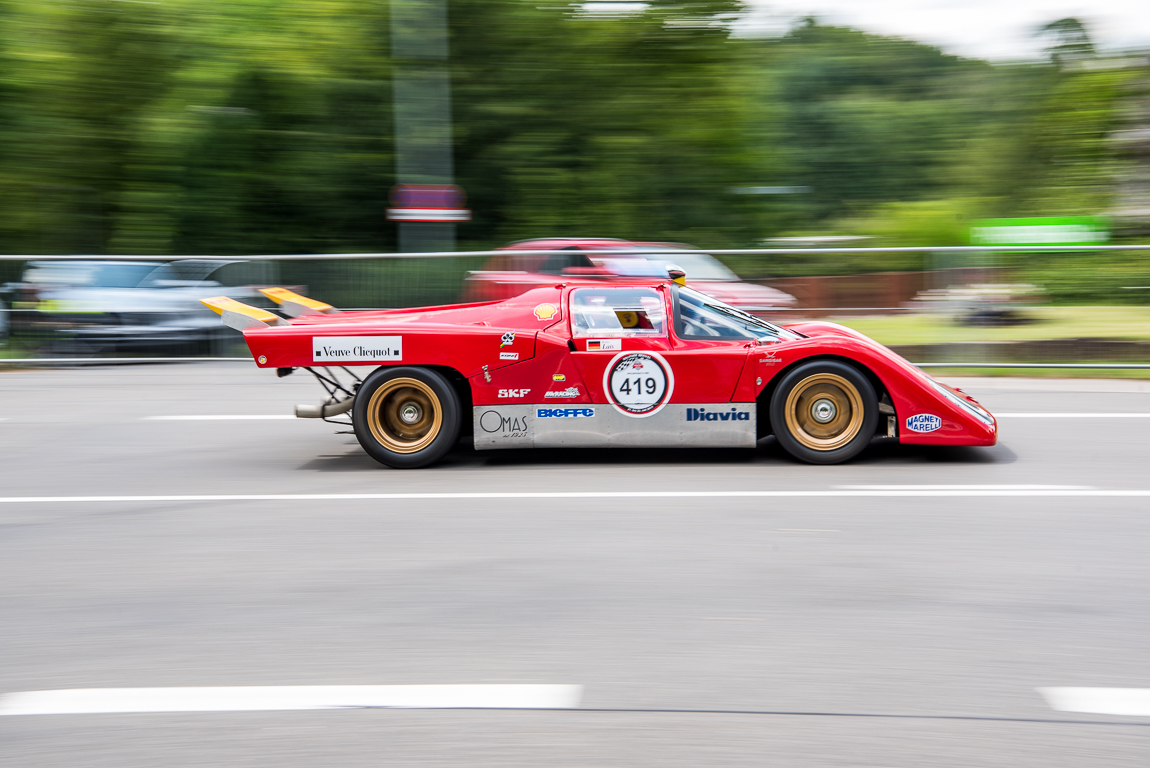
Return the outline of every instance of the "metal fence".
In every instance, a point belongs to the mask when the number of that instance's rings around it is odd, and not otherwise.
[[[1150,369],[1150,309],[1143,318],[1135,307],[1020,307],[1021,322],[1031,324],[1035,332],[1011,333],[992,326],[981,331],[965,326],[958,306],[925,313],[920,308],[888,304],[877,306],[804,306],[777,311],[778,322],[812,318],[847,319],[922,367],[977,369]],[[182,256],[0,255],[0,266],[11,276],[29,262],[177,262],[222,260],[263,265],[266,282],[296,287],[345,309],[380,309],[450,303],[460,300],[462,289],[471,271],[482,269],[491,257],[506,255],[507,250],[418,253],[289,254],[234,257]],[[47,311],[41,306],[23,306],[9,290],[3,300],[3,330],[13,330],[0,348],[0,364],[25,365],[249,360],[239,334],[216,326],[209,343],[159,342],[150,346],[78,343],[78,333],[69,338],[68,322],[82,327],[84,318],[68,317],[68,311]],[[1000,246],[701,249],[710,255],[765,258],[801,255],[920,253],[961,255],[986,253],[1148,251],[1150,245],[1112,246]],[[1083,309],[1097,310],[1081,333],[1067,335],[1065,327],[1050,338],[1043,338],[1042,328],[1068,325],[1058,318],[1083,315]],[[867,315],[915,315],[903,323],[909,332],[873,331]],[[610,254],[665,258],[670,262],[683,251],[618,248]],[[516,250],[519,255],[547,256],[563,252]],[[771,282],[787,290],[799,278]],[[1122,328],[1126,325],[1145,323],[1144,340],[1138,327]],[[868,277],[892,282],[895,277]],[[915,331],[915,322],[929,327]]]

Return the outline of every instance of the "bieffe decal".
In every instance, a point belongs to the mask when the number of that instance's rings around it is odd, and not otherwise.
[[[314,362],[334,363],[368,361],[402,361],[402,336],[314,336],[312,340],[312,354]]]
[[[587,418],[592,417],[596,414],[593,408],[578,408],[570,407],[564,408],[538,408],[536,411],[536,418]]]

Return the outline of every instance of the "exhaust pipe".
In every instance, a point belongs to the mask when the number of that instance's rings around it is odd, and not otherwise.
[[[297,404],[295,407],[295,416],[298,418],[325,418],[346,413],[354,406],[355,397],[353,396],[337,402],[318,405]]]

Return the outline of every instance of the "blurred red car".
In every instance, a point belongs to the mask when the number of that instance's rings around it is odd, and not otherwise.
[[[684,244],[652,242],[637,242],[606,238],[543,238],[515,242],[504,247],[506,254],[493,257],[482,270],[472,272],[465,282],[463,301],[505,300],[537,287],[555,284],[556,277],[616,279],[655,278],[667,279],[667,265],[674,264],[686,273],[688,285],[721,301],[751,314],[778,315],[777,310],[793,308],[798,304],[795,297],[773,288],[741,281],[737,275],[711,255]],[[653,252],[649,258],[641,254],[619,254],[612,251],[647,249]],[[533,255],[515,252],[541,250],[562,251],[549,255]],[[680,251],[673,256],[653,253],[670,249]]]

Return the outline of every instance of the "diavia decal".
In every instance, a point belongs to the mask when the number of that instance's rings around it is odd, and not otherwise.
[[[402,360],[402,336],[316,336],[312,338],[313,361],[318,362],[396,361]]]
[[[543,321],[549,320],[555,317],[558,312],[558,310],[554,304],[548,303],[543,303],[538,305],[534,309],[534,314],[537,319]]]
[[[580,396],[580,391],[578,387],[569,387],[564,390],[552,390],[548,391],[544,394],[544,398],[574,398]]]
[[[587,351],[620,351],[622,347],[622,339],[593,339],[587,341]]]
[[[936,415],[928,414],[917,414],[906,418],[906,428],[911,431],[923,433],[932,432],[939,429],[942,425],[942,419]]]
[[[502,414],[494,410],[488,410],[481,415],[479,421],[480,428],[486,433],[500,437],[527,437],[528,427],[526,416],[511,416]]]
[[[739,412],[737,408],[732,408],[728,411],[708,411],[704,408],[698,408],[688,407],[686,420],[689,422],[698,421],[750,421],[750,411]]]
[[[639,418],[650,416],[661,410],[669,400],[674,388],[674,377],[671,367],[661,355],[653,352],[618,353],[611,361],[604,372],[603,387],[612,405],[620,412],[628,416]]]
[[[519,352],[501,352],[499,356],[500,360],[506,360],[515,361],[519,359]]]
[[[500,342],[500,348],[511,346],[514,342],[516,334],[512,331],[509,331],[502,334]]]
[[[576,408],[570,407],[562,408],[536,408],[536,418],[586,418],[593,417],[595,413],[594,409],[582,407]]]

